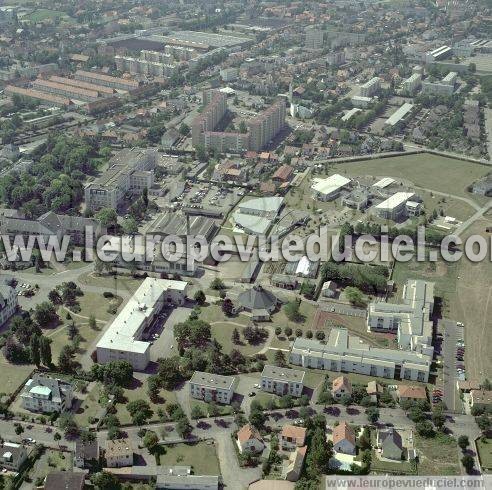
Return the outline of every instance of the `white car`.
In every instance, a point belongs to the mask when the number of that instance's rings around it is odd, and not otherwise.
[[[260,387],[261,386],[257,383],[258,384],[254,384],[254,388],[259,389]]]
[[[457,324],[455,324],[459,327],[464,327],[465,325],[461,322],[457,322]]]

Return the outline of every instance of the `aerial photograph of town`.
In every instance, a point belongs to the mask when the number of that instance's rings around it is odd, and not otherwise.
[[[0,490],[155,490],[296,490],[413,488],[436,490],[443,488],[492,489],[492,265],[492,0],[0,0]]]

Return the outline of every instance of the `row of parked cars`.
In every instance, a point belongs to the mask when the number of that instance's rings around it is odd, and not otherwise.
[[[463,339],[459,338],[456,342],[456,370],[458,379],[462,380],[466,379],[466,374],[464,362],[465,348],[465,344]]]

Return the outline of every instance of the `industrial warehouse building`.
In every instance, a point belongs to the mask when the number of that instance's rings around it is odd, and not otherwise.
[[[300,338],[296,338],[289,357],[289,363],[307,368],[321,369],[339,372],[355,373],[392,379],[404,379],[424,382],[428,381],[432,359],[432,356],[412,351],[374,348],[363,342],[359,337],[349,335],[348,330],[340,327],[334,327],[330,332],[328,340],[323,344],[319,341]]]
[[[314,179],[311,189],[313,193],[313,197],[318,200],[323,201],[330,201],[336,199],[340,194],[342,190],[347,188],[351,183],[351,179],[350,179],[338,174],[335,174],[325,179]]]
[[[108,328],[97,344],[97,362],[103,364],[117,360],[126,360],[132,365],[134,369],[140,371],[145,370],[150,360],[150,342],[141,339],[145,330],[150,327],[160,312],[164,305],[180,305],[185,302],[188,282],[151,278],[147,277]]]

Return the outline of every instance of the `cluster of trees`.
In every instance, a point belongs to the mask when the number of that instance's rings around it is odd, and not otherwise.
[[[375,118],[383,113],[385,109],[387,104],[387,100],[382,100],[378,102],[369,110],[360,112],[353,116],[347,121],[343,121],[338,118],[332,118],[330,125],[337,127],[351,128],[360,130],[375,119]]]
[[[68,281],[70,282],[65,282],[53,289],[48,293],[48,297],[51,302],[55,305],[61,305],[63,304],[74,311],[78,311],[79,309],[77,298],[84,295],[81,289],[74,281]]]
[[[94,173],[93,157],[98,156],[98,144],[96,140],[85,138],[75,138],[62,135],[50,135],[40,154],[34,154],[35,161],[28,171],[19,173],[14,172],[0,178],[0,198],[8,206],[22,211],[30,218],[35,218],[49,210],[62,213],[76,213],[83,197],[83,182],[87,175]]]
[[[323,265],[322,270],[324,281],[333,280],[342,285],[350,286],[354,286],[360,290],[372,294],[376,294],[385,291],[389,272],[387,267],[381,265],[355,264],[328,262]]]

